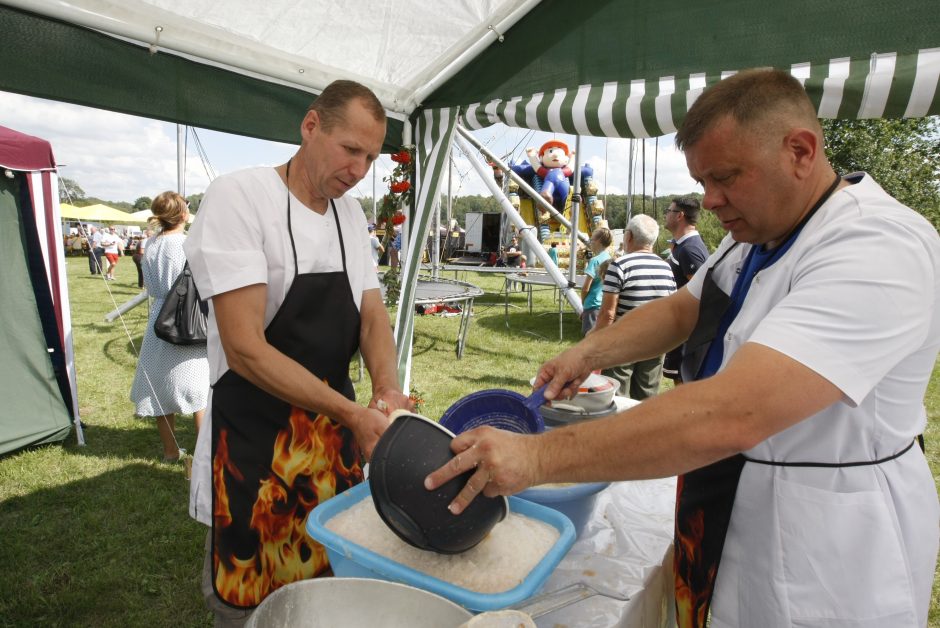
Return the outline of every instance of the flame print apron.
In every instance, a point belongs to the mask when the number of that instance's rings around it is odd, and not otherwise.
[[[680,628],[700,628],[706,625],[724,543],[731,518],[739,477],[746,462],[786,466],[793,463],[752,460],[738,454],[684,474],[678,477],[674,539],[674,568],[677,623]],[[716,373],[722,361],[723,337],[742,306],[751,282],[758,272],[770,266],[784,255],[796,240],[805,225],[837,188],[841,178],[837,175],[833,183],[796,227],[777,248],[764,252],[760,246],[752,246],[729,297],[713,280],[713,271],[739,243],[732,245],[707,271],[704,279],[696,324],[686,343],[680,368],[683,381],[694,381],[704,379]],[[794,463],[803,466],[849,466],[840,464]],[[881,460],[865,464],[875,464],[885,461]]]
[[[214,385],[212,415],[213,532],[212,536],[213,584],[219,598],[235,608],[255,608],[267,595],[284,585],[330,572],[324,548],[306,535],[304,524],[308,513],[319,503],[363,481],[359,449],[351,431],[326,416],[300,409],[262,390],[230,369]],[[343,271],[299,274],[290,218],[290,194],[288,190],[288,226],[295,267],[295,277],[276,315],[264,332],[268,342],[349,399],[356,399],[347,367],[358,348],[360,317],[347,277],[342,231],[334,203],[330,201],[343,257]]]

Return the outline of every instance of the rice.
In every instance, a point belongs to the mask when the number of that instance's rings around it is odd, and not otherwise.
[[[497,524],[480,544],[461,554],[445,555],[412,547],[400,539],[380,518],[371,499],[362,499],[358,503],[326,521],[326,527],[339,535],[384,557],[429,575],[472,591],[483,593],[496,593],[509,590],[523,582],[529,573],[547,553],[559,538],[559,533],[555,528],[543,522],[510,512],[504,520]]]

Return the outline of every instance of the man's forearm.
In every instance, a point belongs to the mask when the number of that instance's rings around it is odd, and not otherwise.
[[[360,335],[360,350],[372,382],[373,395],[385,390],[400,391],[397,367],[397,352],[387,312],[379,296],[367,294],[363,298],[361,312],[362,319]]]
[[[808,367],[770,348],[755,344],[746,344],[735,355],[725,370],[703,381],[689,383],[647,400],[621,414],[550,431],[538,436],[539,482],[597,481],[646,479],[683,473],[748,449],[842,399],[843,395],[840,389]]]
[[[592,369],[605,368],[621,364],[631,363],[660,355],[680,344],[687,338],[694,324],[698,309],[698,301],[684,290],[671,296],[652,301],[627,313],[613,324],[598,330],[587,337],[577,347]]]
[[[360,349],[372,383],[373,393],[382,390],[401,390],[398,381],[397,363],[396,358],[397,352],[391,332],[389,328],[383,332],[379,330],[373,330],[369,333],[361,336]]]

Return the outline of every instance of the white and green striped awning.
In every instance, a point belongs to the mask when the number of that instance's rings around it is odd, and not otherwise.
[[[654,80],[638,80],[589,85],[512,97],[467,105],[463,110],[461,120],[466,127],[476,130],[499,122],[512,126],[566,134],[614,137],[654,137],[676,132],[690,106],[706,87],[733,73],[729,71],[719,75],[693,74],[686,77],[667,76]],[[822,118],[882,118],[919,117],[940,113],[940,48],[930,48],[912,54],[878,53],[862,60],[839,58],[820,63],[795,63],[790,68],[791,73],[802,81]]]

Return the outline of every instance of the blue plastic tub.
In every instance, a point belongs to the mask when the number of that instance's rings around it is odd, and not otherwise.
[[[518,586],[500,593],[479,593],[435,578],[375,553],[340,536],[326,527],[326,523],[333,517],[364,499],[371,499],[368,481],[349,490],[317,506],[309,515],[306,525],[307,533],[326,548],[334,574],[341,577],[363,577],[403,583],[438,594],[472,611],[479,612],[501,609],[519,603],[538,593],[554,569],[575,542],[575,528],[570,520],[558,511],[514,497],[509,498],[510,511],[536,519],[555,527],[561,533],[556,543]]]
[[[543,486],[532,487],[518,493],[518,497],[557,510],[567,516],[573,524],[576,532],[576,537],[580,536],[583,529],[591,517],[599,493],[609,486],[610,482],[595,482],[553,487]]]

